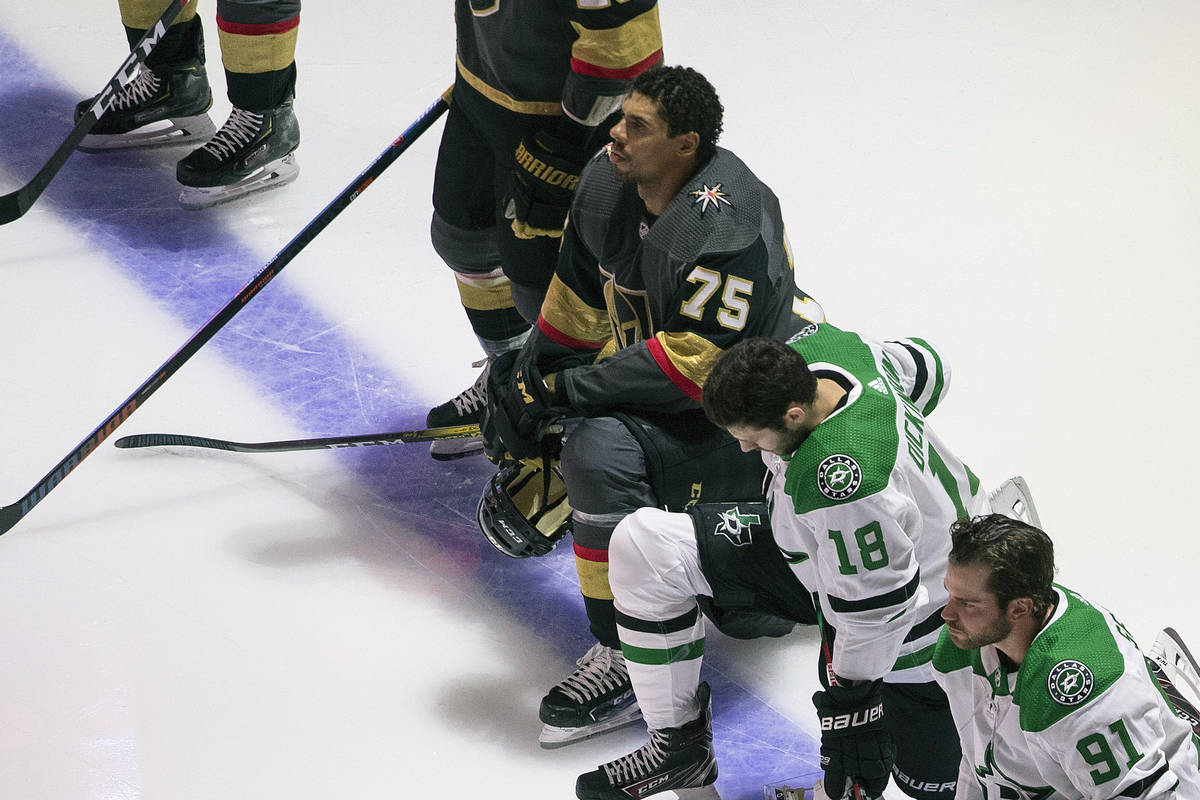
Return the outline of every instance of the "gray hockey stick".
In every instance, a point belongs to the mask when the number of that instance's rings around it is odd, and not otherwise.
[[[169,446],[184,446],[250,453],[283,452],[325,449],[332,449],[476,437],[481,434],[478,424],[470,424],[417,430],[332,437],[247,443],[198,436],[175,434],[137,434],[123,437],[113,442],[117,448],[135,448]]]

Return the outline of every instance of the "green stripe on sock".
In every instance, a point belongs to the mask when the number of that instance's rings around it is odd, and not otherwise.
[[[622,652],[627,661],[645,665],[662,665],[696,659],[702,657],[704,653],[705,639],[701,639],[678,646],[664,649],[660,648],[645,648],[623,643],[621,645]]]

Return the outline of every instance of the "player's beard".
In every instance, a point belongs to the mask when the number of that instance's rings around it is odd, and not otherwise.
[[[962,633],[957,633],[951,628],[949,632],[953,643],[961,650],[975,650],[987,645],[1002,641],[1010,635],[1013,625],[1004,615],[1000,615],[993,624],[981,631],[972,635],[966,635]]]

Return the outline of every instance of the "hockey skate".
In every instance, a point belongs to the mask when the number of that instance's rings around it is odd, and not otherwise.
[[[1200,668],[1177,632],[1169,627],[1159,633],[1150,651],[1149,661],[1154,675],[1179,717],[1189,723],[1199,737],[1200,733]]]
[[[182,186],[179,202],[186,209],[205,208],[255,192],[286,185],[298,177],[299,167],[294,154],[299,142],[299,128],[290,98],[274,108],[259,112],[234,107],[228,120],[210,140],[178,163],[175,175]]]
[[[490,369],[490,361],[485,359],[473,363],[473,367],[482,367],[482,371],[472,385],[455,397],[435,407],[428,412],[426,422],[427,428],[479,424],[487,401],[487,381]],[[429,454],[436,460],[448,461],[483,452],[483,441],[481,437],[432,441]]]
[[[1005,481],[988,496],[994,512],[1022,521],[1035,527],[1041,528],[1040,520],[1027,483],[1021,476],[1015,476]]]
[[[637,800],[666,791],[673,791],[679,799],[719,798],[713,786],[718,772],[712,742],[710,691],[707,683],[700,683],[697,695],[702,710],[698,718],[680,727],[650,730],[650,740],[638,750],[602,765],[597,770],[578,776],[575,795],[582,800]]]
[[[577,669],[548,692],[541,702],[539,716],[544,725],[539,738],[542,748],[554,748],[587,738],[634,722],[641,718],[623,656],[618,648],[611,648],[597,642],[577,663]]]
[[[88,135],[84,137],[78,149],[85,152],[101,152],[117,149],[154,147],[202,141],[214,134],[215,128],[207,112],[212,105],[212,95],[202,59],[197,58],[153,69],[143,67],[136,77],[115,95]],[[79,103],[75,110],[76,123],[83,118],[97,98],[93,97]]]

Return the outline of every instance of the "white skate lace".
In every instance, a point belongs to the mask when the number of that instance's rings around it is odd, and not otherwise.
[[[623,686],[629,683],[627,668],[622,654],[598,642],[582,657],[577,661],[578,669],[557,685],[558,689],[576,702],[583,703],[592,698],[599,697],[609,690]]]
[[[143,69],[113,100],[111,108],[116,111],[130,108],[149,100],[156,94],[161,84],[160,78],[151,70]]]
[[[204,150],[221,160],[230,158],[256,135],[262,126],[264,115],[234,107],[229,118],[217,133],[203,146]]]
[[[473,413],[477,410],[482,410],[487,401],[486,389],[487,379],[490,369],[490,361],[476,362],[473,366],[483,365],[483,369],[473,385],[451,400],[459,415],[465,415]]]
[[[662,763],[666,756],[663,746],[665,737],[658,731],[650,730],[650,741],[637,750],[613,761],[604,764],[603,768],[610,782],[614,784],[624,783],[652,774]]]

